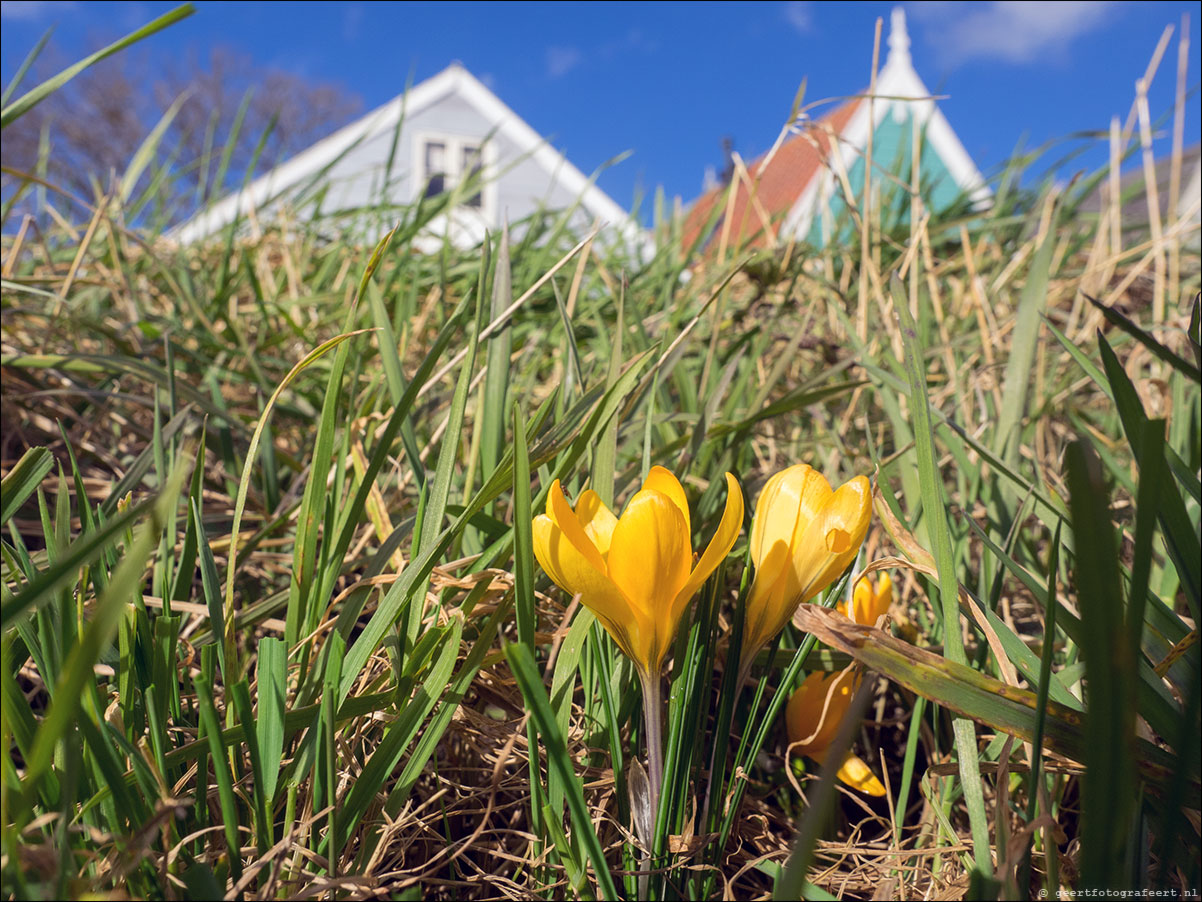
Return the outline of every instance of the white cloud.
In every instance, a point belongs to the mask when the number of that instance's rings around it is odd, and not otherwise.
[[[635,27],[627,31],[621,38],[609,41],[599,47],[597,54],[604,60],[608,61],[627,53],[637,53],[648,54],[659,50],[659,42],[653,38],[648,37],[640,28]]]
[[[784,5],[783,16],[785,20],[794,30],[803,35],[810,33],[813,27],[812,4],[806,0],[789,0]]]
[[[561,77],[581,63],[583,59],[583,53],[575,47],[552,46],[546,50],[546,67],[548,76],[554,79]]]
[[[46,18],[54,17],[62,13],[71,11],[78,5],[70,0],[62,0],[62,2],[52,2],[52,0],[3,0],[0,4],[0,18],[12,21],[36,21]]]
[[[1041,0],[1013,0],[1006,2],[959,3],[936,1],[911,3],[915,19],[923,24],[926,42],[933,46],[943,65],[953,67],[971,59],[992,59],[1021,64],[1044,58],[1047,53],[1064,52],[1075,39],[1105,23],[1121,3],[1104,0],[1064,0],[1060,3]]]
[[[360,2],[346,4],[343,8],[342,35],[345,42],[352,43],[358,39],[360,35],[365,13],[364,7]]]

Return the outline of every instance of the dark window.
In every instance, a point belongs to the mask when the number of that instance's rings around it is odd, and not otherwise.
[[[470,181],[471,187],[475,189],[474,193],[466,199],[465,204],[470,207],[477,209],[482,208],[482,195],[479,182],[480,181],[482,165],[480,148],[477,146],[463,145],[462,152],[461,181]]]
[[[424,163],[427,182],[424,196],[428,198],[436,196],[444,192],[446,187],[446,146],[443,142],[426,142],[424,149]]]

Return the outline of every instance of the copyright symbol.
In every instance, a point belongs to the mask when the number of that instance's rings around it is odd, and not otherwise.
[[[1039,891],[1039,897],[1044,900],[1047,896],[1047,892],[1046,888],[1041,888]]]

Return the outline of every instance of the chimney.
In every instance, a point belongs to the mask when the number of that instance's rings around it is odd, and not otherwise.
[[[733,150],[734,152],[734,141],[732,137],[728,135],[723,137],[722,141],[723,155],[724,161],[721,176],[721,184],[729,184],[733,177],[734,173]]]

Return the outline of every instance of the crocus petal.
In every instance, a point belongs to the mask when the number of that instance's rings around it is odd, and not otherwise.
[[[553,534],[559,532],[558,527],[550,517],[544,514],[540,514],[532,521],[532,534],[534,554],[541,567],[559,587],[575,594],[574,590],[569,587],[567,580],[557,563],[556,556],[552,554],[551,549],[553,541]],[[557,544],[560,540],[557,536],[554,540]]]
[[[810,467],[803,475],[798,488],[800,509],[799,521],[810,521],[818,517],[823,509],[827,506],[833,493],[830,484],[823,475]],[[799,534],[795,531],[794,535]]]
[[[768,556],[774,554],[774,547],[781,542],[786,543],[795,557],[801,543],[831,497],[830,486],[822,475],[805,464],[798,464],[781,471],[773,476],[765,486],[757,505],[752,535],[752,558],[756,565],[758,582],[760,570],[765,572],[772,586],[772,597],[784,599],[784,605],[800,603],[806,573],[793,564],[778,574],[774,569],[766,566]],[[773,610],[762,617],[765,623],[777,623],[776,628],[765,635],[765,642],[792,616],[792,610],[782,611]],[[775,585],[778,579],[784,579],[783,585]]]
[[[742,524],[744,505],[741,489],[735,477],[728,472],[726,476],[728,493],[722,518],[714,535],[692,571],[686,584],[678,593],[672,605],[674,616],[678,618],[690,599],[726,557],[737,539]]]
[[[860,618],[860,612],[866,610],[866,606],[871,603],[872,589],[870,577],[862,576],[855,583],[850,609],[846,599],[841,599],[837,604],[835,610],[857,623],[863,622]]]
[[[741,655],[742,667],[747,668],[753,655],[780,630],[789,617],[781,613],[787,607],[783,592],[789,555],[788,545],[780,541],[768,555],[765,568],[757,571],[747,603]],[[774,568],[775,577],[767,571],[768,565]]]
[[[636,494],[619,520],[613,534],[608,561],[609,576],[635,609],[654,625],[654,638],[644,649],[646,656],[641,662],[650,673],[657,673],[677,625],[672,618],[671,603],[688,578],[692,554],[684,520],[674,501],[657,491],[644,489]]]
[[[608,564],[609,574],[613,581],[634,604],[649,614],[666,605],[687,580],[691,558],[690,540],[678,508],[667,496],[652,490],[642,490],[633,497],[614,530]]]
[[[618,520],[604,503],[596,492],[590,489],[582,492],[577,501],[575,515],[583,530],[603,557],[608,554],[613,532]]]
[[[811,673],[788,702],[786,717],[790,741],[797,744],[800,752],[822,763],[830,745],[837,735],[840,724],[848,709],[853,691],[857,688],[858,679],[853,676],[852,667],[836,673],[826,674],[819,672]]]
[[[879,617],[888,612],[893,602],[893,584],[891,578],[887,572],[881,572],[873,593],[872,623],[876,622]]]
[[[792,545],[794,537],[804,530],[824,504],[831,493],[829,485],[821,475],[806,464],[797,464],[773,475],[764,486],[757,504],[751,537],[751,555],[758,571],[765,556],[776,541],[784,541]]]
[[[547,496],[546,513],[533,520],[535,557],[558,586],[579,595],[627,656],[631,657],[643,677],[658,674],[678,624],[685,603],[733,546],[743,515],[743,500],[737,483],[729,473],[727,506],[717,533],[693,570],[688,500],[678,480],[669,471],[657,466],[617,520],[594,491],[582,492],[573,510],[556,479]],[[697,582],[685,593],[692,576]]]
[[[676,476],[666,469],[660,466],[654,466],[649,471],[641,487],[642,490],[655,490],[665,495],[674,502],[683,515],[687,533],[691,536],[691,522],[687,498],[684,490]]]
[[[640,611],[635,609],[607,574],[604,563],[583,532],[556,482],[552,488],[552,494],[560,519],[556,522],[545,516],[536,517],[532,524],[535,554],[540,564],[556,584],[567,591],[581,596],[581,601],[595,613],[626,653],[652,633],[652,622]],[[576,543],[570,540],[573,529],[580,534]],[[561,529],[559,522],[568,523],[568,529]]]
[[[864,539],[871,517],[871,493],[867,477],[859,476],[841,486],[829,499],[793,545],[793,568],[798,577],[800,596],[796,603],[807,602],[821,591],[851,563]]]
[[[881,616],[888,612],[892,604],[892,581],[887,573],[882,573],[875,585],[870,577],[861,577],[857,582],[853,595],[851,611],[847,611],[845,602],[840,602],[838,609],[855,622],[867,625],[875,625]]]
[[[836,777],[842,782],[862,792],[875,797],[883,797],[886,793],[884,787],[866,763],[853,754],[849,754],[837,772]]]
[[[592,567],[604,573],[606,569],[605,562],[597,548],[581,526],[576,514],[568,504],[559,481],[555,480],[551,487],[548,498],[548,513],[567,539]]]

